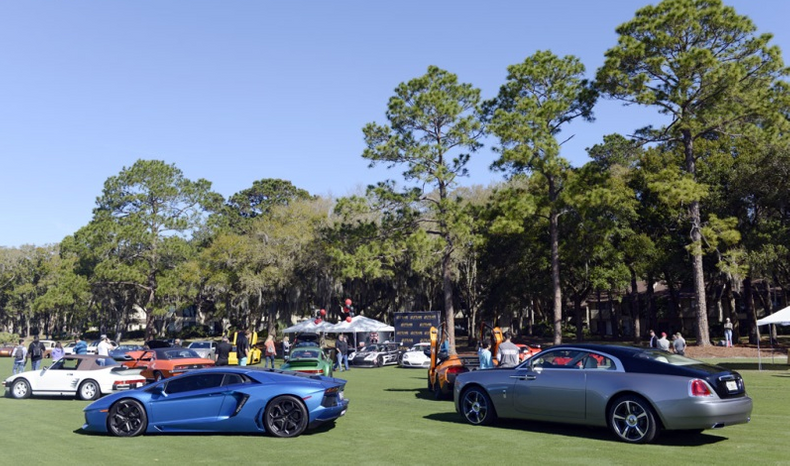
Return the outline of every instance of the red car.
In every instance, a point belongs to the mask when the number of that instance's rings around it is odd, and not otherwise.
[[[123,365],[132,368],[143,368],[141,374],[149,380],[159,381],[164,378],[168,378],[190,369],[196,369],[214,366],[214,361],[209,359],[202,358],[193,350],[187,348],[177,347],[170,347],[136,351],[131,351],[126,354],[131,359],[122,362]]]
[[[517,343],[515,344],[519,349],[519,361],[523,361],[527,359],[535,354],[539,353],[541,351],[541,347],[539,345],[533,346],[522,344]]]

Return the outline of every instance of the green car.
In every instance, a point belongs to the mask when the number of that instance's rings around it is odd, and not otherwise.
[[[320,347],[316,346],[303,346],[292,349],[289,360],[281,366],[281,369],[295,371],[312,374],[319,374],[330,377],[332,376],[333,361],[328,358]]]

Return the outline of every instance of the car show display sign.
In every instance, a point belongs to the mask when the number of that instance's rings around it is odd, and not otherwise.
[[[394,316],[395,339],[403,346],[410,347],[417,343],[430,341],[430,327],[439,327],[440,317],[440,311],[423,311],[421,312],[405,312],[395,313]]]

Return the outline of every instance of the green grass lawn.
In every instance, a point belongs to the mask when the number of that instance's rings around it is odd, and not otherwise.
[[[150,464],[332,464],[485,465],[498,464],[627,465],[790,464],[790,372],[785,364],[771,364],[763,359],[763,371],[757,371],[757,360],[733,359],[715,362],[741,371],[745,379],[747,390],[754,400],[754,409],[751,423],[703,433],[694,439],[665,433],[652,445],[628,445],[617,441],[607,430],[532,422],[508,421],[494,427],[473,427],[462,422],[450,401],[434,401],[426,389],[426,374],[424,370],[389,367],[378,369],[357,369],[337,375],[348,380],[346,395],[351,401],[348,413],[333,426],[313,431],[295,439],[282,439],[253,435],[155,435],[127,438],[80,434],[79,430],[83,423],[82,408],[89,403],[70,399],[0,399],[0,465],[86,465],[110,464],[114,466]],[[0,373],[10,376],[12,369],[11,358],[1,358]]]

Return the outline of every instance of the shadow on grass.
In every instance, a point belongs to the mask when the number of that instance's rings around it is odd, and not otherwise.
[[[222,437],[226,436],[239,437],[257,437],[264,436],[274,438],[274,436],[261,432],[248,432],[244,433],[232,432],[154,432],[152,433],[145,433],[140,436],[149,436],[198,437],[215,436]],[[335,427],[335,421],[331,421],[319,425],[315,428],[306,430],[299,437],[306,437],[327,432]],[[112,437],[110,433],[94,432],[88,432],[81,429],[75,429],[72,433],[80,435],[105,437]]]
[[[499,419],[496,424],[487,428],[494,428],[555,435],[566,437],[576,437],[603,441],[620,442],[608,429],[597,427],[572,425],[538,421],[531,421],[508,419]],[[727,437],[711,434],[706,431],[699,434],[682,431],[663,431],[653,443],[657,445],[672,446],[687,446],[691,447],[714,444],[726,440]],[[435,421],[459,424],[466,424],[459,414],[452,412],[430,414],[424,418]]]
[[[761,365],[757,362],[722,362],[716,364],[731,370],[752,371],[758,371]],[[770,363],[762,362],[762,370],[777,371],[786,371],[790,366],[785,363]]]

